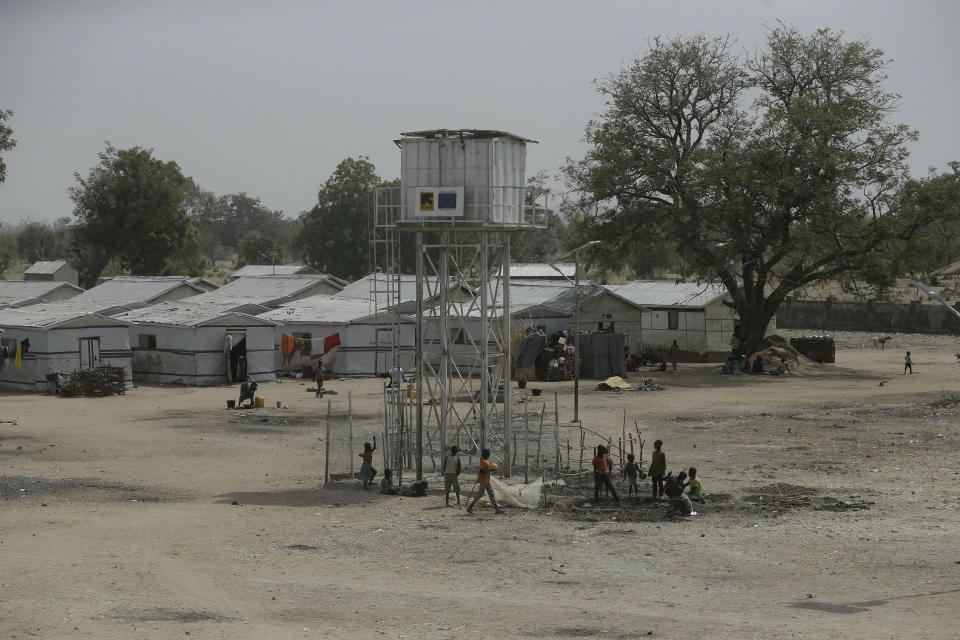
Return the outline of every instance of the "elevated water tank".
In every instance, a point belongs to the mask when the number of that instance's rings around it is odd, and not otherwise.
[[[459,130],[443,129],[403,133],[397,143],[401,150],[401,223],[436,227],[458,226],[521,228],[534,226],[534,221],[527,216],[524,208],[526,144],[534,141],[503,131],[465,129]]]

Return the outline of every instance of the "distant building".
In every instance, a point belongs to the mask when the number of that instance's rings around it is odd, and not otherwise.
[[[574,281],[576,278],[576,263],[558,263],[554,264],[546,263],[515,263],[510,265],[510,276],[511,280],[563,280],[567,278]],[[581,271],[581,279],[583,275]]]
[[[55,261],[40,261],[36,262],[27,269],[24,274],[24,281],[49,281],[66,282],[78,286],[78,272],[68,264],[66,260],[57,260]]]
[[[318,275],[317,271],[309,266],[292,264],[282,265],[272,265],[252,264],[244,266],[231,274],[232,278],[267,276],[275,275],[284,276],[303,274]]]
[[[80,294],[84,291],[76,286],[67,282],[49,281],[20,281],[2,280],[0,284],[0,307],[18,307],[47,302],[55,302],[69,299]]]

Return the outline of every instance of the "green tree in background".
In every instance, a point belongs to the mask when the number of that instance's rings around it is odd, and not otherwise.
[[[68,255],[69,239],[67,228],[68,219],[64,218],[53,225],[39,222],[31,222],[24,225],[17,235],[17,252],[20,259],[29,263],[41,261],[61,259]]]
[[[258,231],[249,231],[241,241],[237,264],[238,268],[248,264],[282,264],[284,259],[284,252],[279,242],[272,238],[264,235]]]
[[[365,156],[342,160],[318,193],[318,204],[300,216],[301,228],[294,243],[301,252],[306,263],[320,271],[330,273],[346,279],[354,279],[365,275],[368,267],[368,224],[372,208],[374,191],[381,183],[374,166]]]
[[[162,275],[202,271],[201,237],[184,208],[184,178],[176,162],[164,162],[153,157],[152,151],[138,147],[118,150],[108,143],[105,151],[99,154],[99,162],[85,178],[76,172],[75,177],[79,185],[70,189],[76,220],[72,233],[73,260],[84,286],[92,286],[111,259],[134,275]]]
[[[566,167],[569,182],[582,196],[581,209],[593,218],[592,226],[622,238],[620,245],[674,243],[682,257],[684,273],[701,281],[720,282],[726,287],[741,321],[740,332],[746,352],[756,351],[770,320],[788,294],[811,282],[901,269],[903,264],[880,264],[894,244],[908,242],[930,219],[922,210],[898,207],[898,189],[906,179],[906,144],[916,138],[908,126],[887,122],[900,98],[884,88],[886,62],[881,51],[823,28],[806,37],[793,28],[781,26],[770,33],[766,47],[748,60],[734,55],[729,39],[686,38],[655,40],[647,54],[599,86],[608,101],[606,111],[586,128],[590,148],[585,158]]]
[[[11,150],[16,146],[16,142],[12,136],[13,132],[11,128],[5,124],[6,120],[13,116],[13,112],[9,110],[0,109],[0,152]],[[6,176],[6,165],[1,155],[0,157],[0,183],[4,183]]]

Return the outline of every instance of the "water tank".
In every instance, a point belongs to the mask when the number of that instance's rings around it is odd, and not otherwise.
[[[526,144],[533,141],[503,131],[465,130],[435,130],[404,133],[397,143],[401,150],[401,174],[402,222],[427,226],[468,226],[523,227],[532,225],[531,221],[524,221],[524,209]]]

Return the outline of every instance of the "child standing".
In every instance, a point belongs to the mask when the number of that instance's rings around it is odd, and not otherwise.
[[[912,365],[911,352],[907,350],[905,357],[905,365],[903,374],[905,375],[908,370],[912,376]]]
[[[639,497],[638,481],[640,477],[641,471],[640,467],[635,461],[635,457],[632,453],[628,455],[628,463],[624,466],[623,475],[627,478],[628,490],[628,497],[635,495]]]
[[[450,448],[450,454],[444,458],[443,468],[444,476],[444,484],[445,506],[450,507],[450,493],[452,488],[455,491],[458,508],[461,502],[460,493],[460,486],[458,481],[458,477],[462,470],[462,466],[461,461],[458,455],[459,449],[455,445]]]
[[[595,476],[595,483],[594,502],[599,504],[600,498],[600,492],[603,487],[607,488],[617,502],[621,502],[612,481],[611,476],[611,462],[604,445],[597,446],[597,452],[593,460],[593,464]]]
[[[652,484],[653,499],[658,501],[663,497],[664,491],[664,476],[666,472],[666,461],[665,454],[662,450],[662,440],[657,439],[654,443],[654,450],[652,456],[651,463],[648,471]]]
[[[366,490],[372,482],[376,473],[372,465],[373,453],[376,449],[376,435],[374,438],[373,447],[369,442],[364,444],[364,451],[358,455],[362,458],[362,465],[360,471],[360,478],[363,483],[364,490]]]
[[[689,479],[687,496],[689,500],[704,503],[702,485],[700,480],[697,476],[697,469],[692,466],[689,470]]]

